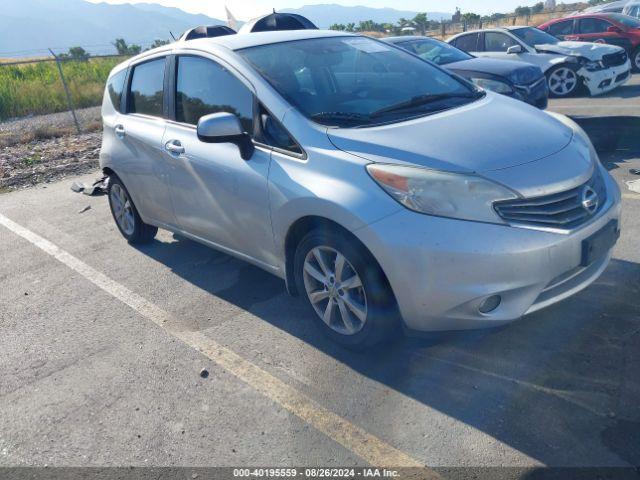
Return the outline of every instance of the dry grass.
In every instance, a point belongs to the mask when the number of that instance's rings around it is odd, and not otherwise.
[[[62,137],[62,136],[76,134],[76,130],[74,126],[38,126],[31,130],[22,132],[0,132],[0,147],[8,147],[17,144]],[[92,121],[82,125],[82,132],[85,133],[100,131],[102,129],[102,125],[100,121]]]

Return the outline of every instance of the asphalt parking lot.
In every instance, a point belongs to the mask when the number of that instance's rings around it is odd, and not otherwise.
[[[630,191],[625,182],[637,179],[628,169],[640,167],[640,151],[629,137],[601,157],[623,189],[623,230],[611,264],[599,280],[578,295],[502,329],[441,335],[426,339],[403,339],[389,347],[365,354],[350,353],[333,345],[316,331],[302,302],[288,297],[282,281],[252,266],[164,231],[148,246],[133,248],[123,241],[110,215],[106,198],[81,196],[70,190],[71,179],[0,196],[0,335],[3,353],[0,357],[0,466],[177,466],[426,465],[433,468],[503,466],[535,468],[546,466],[640,466],[640,194]],[[552,101],[550,109],[577,115],[605,116],[640,115],[640,75],[627,87],[604,97]],[[89,182],[96,173],[78,179]]]

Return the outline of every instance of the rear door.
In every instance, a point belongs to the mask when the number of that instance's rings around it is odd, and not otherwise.
[[[246,132],[254,134],[256,107],[252,86],[228,67],[213,57],[189,54],[175,56],[172,78],[170,114],[173,119],[168,124],[162,140],[163,154],[169,166],[168,175],[171,195],[179,228],[189,234],[268,265],[273,265],[273,238],[271,226],[267,184],[271,150],[257,146],[251,159],[246,161],[241,158],[238,147],[230,143],[204,143],[197,138],[196,124],[203,115],[220,112],[228,112],[237,115]]]
[[[166,126],[164,94],[166,56],[145,60],[130,67],[125,102],[125,114],[119,116],[119,122],[114,128],[115,135],[120,144],[117,171],[133,199],[138,210],[145,222],[160,225],[174,225],[175,220],[166,182],[166,163],[162,154],[162,139]]]

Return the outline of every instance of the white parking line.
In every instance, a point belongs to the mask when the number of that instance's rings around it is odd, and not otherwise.
[[[183,330],[177,320],[170,314],[82,261],[44,238],[0,214],[0,224],[81,275],[96,286],[131,308],[185,344],[197,350],[271,400],[374,466],[403,467],[423,467],[420,473],[420,478],[441,478],[437,473],[418,461],[335,413],[323,407],[307,396],[238,354],[216,342],[202,333]]]

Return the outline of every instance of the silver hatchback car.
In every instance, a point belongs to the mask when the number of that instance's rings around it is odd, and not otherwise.
[[[100,162],[110,180],[109,203],[119,230],[130,243],[149,242],[162,227],[252,263],[284,279],[290,293],[305,297],[319,326],[337,342],[356,348],[371,346],[402,330],[434,331],[499,326],[572,295],[593,282],[606,267],[619,234],[620,190],[601,164],[586,134],[567,117],[541,111],[516,100],[480,90],[466,81],[395,46],[366,37],[327,31],[308,30],[241,34],[182,41],[141,54],[115,68],[109,78],[102,109],[104,133]]]

